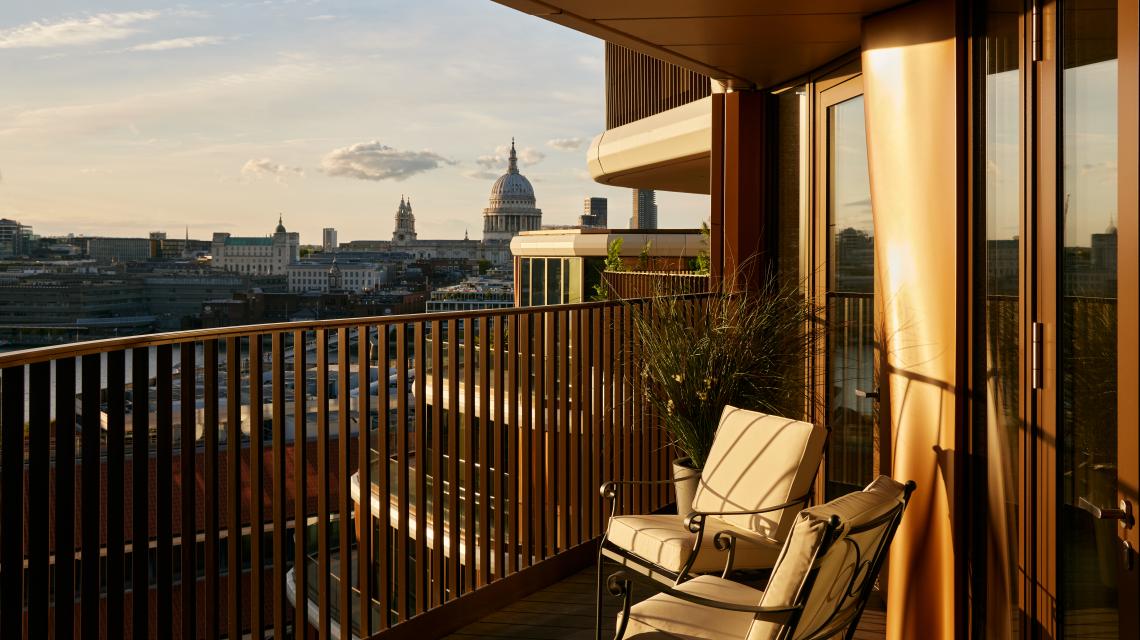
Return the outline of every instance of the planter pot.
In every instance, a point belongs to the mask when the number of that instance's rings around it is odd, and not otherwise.
[[[677,512],[679,516],[686,517],[692,510],[692,503],[700,478],[700,470],[693,467],[690,458],[684,457],[673,460],[672,467],[676,496]]]

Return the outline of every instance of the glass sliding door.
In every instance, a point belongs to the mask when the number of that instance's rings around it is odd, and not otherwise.
[[[978,159],[980,197],[977,252],[984,264],[975,282],[978,335],[984,336],[975,349],[975,378],[984,382],[985,403],[974,412],[973,475],[983,481],[975,483],[974,503],[985,511],[982,527],[975,531],[972,589],[973,631],[977,637],[1012,638],[1021,636],[1023,606],[1020,601],[1020,512],[1025,430],[1022,386],[1024,305],[1022,297],[1023,225],[1022,125],[1023,101],[1019,29],[1023,3],[1019,0],[989,2],[980,37],[979,127],[978,138],[981,147]]]
[[[867,158],[867,148],[861,78],[856,77],[821,92],[822,136],[826,193],[823,202],[827,218],[827,265],[826,288],[827,312],[830,329],[827,350],[827,422],[831,429],[825,464],[825,498],[829,500],[846,493],[860,489],[873,479],[875,472],[875,443],[878,419],[877,361],[878,357],[875,321],[875,266],[874,235]]]
[[[1119,624],[1119,571],[1124,550],[1119,535],[1118,493],[1120,477],[1117,405],[1117,144],[1117,6],[1113,0],[1067,0],[1061,4],[1059,52],[1060,170],[1056,227],[1061,246],[1055,283],[1059,290],[1056,310],[1058,365],[1056,420],[1059,434],[1060,506],[1058,521],[1059,592],[1062,630],[1065,638],[1116,638]]]

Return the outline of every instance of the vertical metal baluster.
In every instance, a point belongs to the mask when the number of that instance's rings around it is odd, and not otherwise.
[[[179,470],[180,520],[179,534],[180,544],[180,575],[181,631],[183,639],[197,639],[197,565],[196,542],[197,536],[196,507],[196,427],[197,423],[196,408],[196,345],[192,341],[180,344],[180,440],[179,444],[180,458]],[[86,381],[86,361],[84,367],[84,378]]]
[[[328,329],[317,329],[316,334],[316,402],[317,440],[316,444],[317,466],[317,554],[318,558],[316,578],[318,582],[318,635],[321,640],[326,640],[331,637],[330,597],[329,590],[330,586],[329,499],[330,488],[329,483],[329,407],[328,388],[329,384],[328,337]]]
[[[512,312],[497,326],[501,347],[496,363],[500,368],[500,372],[496,377],[497,441],[495,446],[502,479],[499,504],[500,508],[499,519],[503,527],[500,539],[499,559],[501,568],[497,574],[501,578],[516,572],[518,565],[519,532],[518,527],[519,504],[517,491],[519,478],[518,459],[517,455],[519,434],[518,401],[519,396],[517,351],[518,347],[518,313]]]
[[[216,339],[203,341],[204,405],[204,435],[205,445],[203,471],[203,481],[205,488],[202,507],[205,533],[204,550],[205,560],[204,629],[207,637],[216,637],[220,635],[218,615],[219,609],[219,563],[217,546],[219,534],[218,513],[220,507],[218,497],[218,451],[219,441],[218,399],[219,394],[218,375],[218,343]]]
[[[482,347],[479,356],[480,413],[478,421],[480,461],[479,485],[482,492],[482,501],[480,507],[480,528],[481,534],[479,586],[487,585],[492,579],[492,561],[498,571],[502,570],[502,557],[497,551],[502,533],[499,519],[495,517],[502,505],[495,505],[501,494],[497,480],[502,472],[497,456],[495,432],[501,419],[501,413],[493,403],[499,394],[491,390],[498,370],[499,336],[496,328],[500,321],[499,316],[488,316],[483,319],[480,328]]]
[[[474,589],[478,567],[476,563],[476,537],[478,522],[476,511],[477,496],[475,482],[476,441],[475,437],[474,416],[476,411],[475,392],[475,355],[478,348],[475,342],[475,325],[478,321],[478,317],[472,316],[464,320],[463,330],[464,336],[463,359],[463,385],[464,397],[463,401],[462,426],[463,446],[456,446],[466,454],[462,456],[464,463],[462,488],[464,501],[462,505],[463,520],[457,515],[453,517],[457,524],[463,523],[462,532],[464,536],[463,581],[463,592],[468,593]]]
[[[541,385],[535,394],[541,404],[536,406],[535,417],[535,457],[536,477],[540,487],[535,512],[539,534],[535,555],[537,560],[544,560],[552,554],[556,535],[555,515],[557,507],[555,487],[554,467],[556,424],[556,409],[554,395],[556,391],[555,374],[554,313],[547,311],[538,316],[541,332],[536,337],[536,367],[535,374]]]
[[[377,438],[378,449],[376,475],[379,505],[376,528],[378,536],[376,544],[378,565],[376,571],[381,620],[379,626],[381,630],[389,628],[392,595],[397,588],[392,576],[392,550],[390,515],[392,490],[390,479],[391,438],[389,376],[388,372],[391,359],[389,340],[392,328],[387,324],[380,324],[377,328],[378,359]],[[406,474],[399,478],[399,486],[406,488]],[[398,553],[406,559],[406,545]],[[399,430],[406,438],[406,426]],[[404,394],[404,387],[399,391]]]
[[[149,385],[149,348],[132,348],[132,416],[131,425],[132,447],[132,487],[130,493],[132,497],[132,598],[133,637],[143,640],[149,637],[149,520],[149,434],[150,428]]]
[[[414,569],[415,573],[415,612],[422,613],[428,606],[430,570],[427,555],[427,468],[430,458],[427,450],[426,427],[427,418],[426,389],[427,359],[426,348],[426,321],[419,321],[414,324],[414,346],[415,362],[414,366],[415,394],[415,452],[415,490],[416,548]],[[439,338],[438,334],[432,334],[433,346]]]
[[[242,633],[241,579],[242,575],[242,517],[241,440],[241,338],[230,337],[225,339],[226,357],[225,365],[227,398],[226,441],[226,486],[227,584],[226,608],[229,637],[239,637]]]
[[[604,408],[603,400],[602,355],[602,333],[601,326],[602,310],[598,307],[593,307],[589,310],[588,327],[586,338],[589,345],[590,397],[587,405],[590,431],[589,450],[591,481],[589,487],[589,495],[591,499],[591,525],[588,534],[593,537],[602,533],[602,514],[604,510],[603,500],[598,491],[603,479],[603,465],[605,461],[601,454],[604,441],[602,428]]]
[[[410,504],[409,477],[409,459],[410,455],[408,439],[408,380],[407,325],[401,322],[396,327],[396,356],[397,403],[396,430],[398,461],[397,490],[397,542],[395,552],[397,573],[395,581],[397,622],[405,620],[412,615],[412,608],[409,603],[409,568],[408,563],[409,541],[409,521],[408,512]]]
[[[446,446],[448,469],[447,477],[449,490],[447,497],[448,514],[446,520],[448,538],[447,545],[449,550],[447,567],[447,595],[439,601],[442,602],[453,599],[459,595],[459,576],[462,553],[460,546],[460,498],[462,491],[460,475],[460,417],[461,411],[459,387],[459,370],[462,360],[460,352],[467,349],[467,345],[460,345],[460,334],[457,321],[453,319],[448,321],[448,399],[446,421]],[[443,533],[437,528],[437,535]]]
[[[357,418],[357,460],[359,495],[356,526],[357,534],[357,583],[360,595],[360,637],[367,637],[373,633],[371,614],[372,590],[374,566],[372,557],[374,520],[372,512],[373,486],[371,472],[370,383],[372,360],[370,353],[370,337],[372,330],[368,325],[362,325],[357,328],[358,349],[357,354],[358,378]],[[378,392],[386,393],[386,376],[381,376],[381,372],[386,370],[386,366],[377,368]]]
[[[82,422],[81,445],[82,462],[81,473],[81,539],[82,543],[81,568],[81,616],[82,638],[98,638],[101,631],[100,611],[101,607],[100,561],[102,540],[99,526],[102,502],[101,493],[102,460],[101,398],[101,378],[102,358],[100,354],[83,355],[81,362],[81,416]]]
[[[554,514],[558,523],[558,550],[565,550],[571,547],[571,526],[577,519],[571,498],[575,479],[579,477],[579,470],[571,465],[572,456],[571,451],[572,445],[570,415],[572,386],[570,385],[569,350],[572,334],[568,311],[560,310],[556,317],[556,339],[558,346],[558,393],[557,454],[556,469],[558,489],[558,502],[559,510]]]
[[[27,497],[27,608],[27,629],[29,638],[47,637],[49,624],[48,604],[50,597],[49,586],[50,490],[51,386],[51,361],[32,363],[28,368],[29,419],[27,433],[27,486],[24,492]]]
[[[532,525],[535,517],[532,493],[535,487],[532,474],[533,466],[532,446],[533,432],[532,428],[534,415],[532,404],[535,398],[531,364],[534,351],[532,336],[535,314],[525,313],[519,317],[519,339],[517,343],[518,351],[519,371],[517,385],[512,387],[521,398],[519,427],[516,431],[516,438],[522,437],[518,447],[520,502],[518,509],[518,519],[521,530],[520,569],[528,567],[532,564],[534,542],[534,529]]]
[[[24,559],[23,536],[24,514],[24,384],[25,372],[22,364],[1,370],[0,399],[3,403],[0,409],[0,440],[2,444],[0,455],[0,523],[0,596],[0,632],[4,637],[19,638],[23,636],[23,571]]]
[[[350,416],[352,404],[350,394],[351,355],[349,347],[349,328],[343,327],[338,329],[338,362],[339,366],[337,402],[338,415],[336,489],[339,530],[338,552],[340,586],[339,590],[340,638],[350,637],[352,628],[352,582],[351,535],[352,526],[350,488],[350,445],[352,441],[350,430]],[[363,380],[363,387],[357,387],[360,395],[367,396],[367,360],[358,363],[358,386]],[[358,432],[358,444],[364,444],[363,436],[367,431],[361,428]],[[369,494],[361,492],[362,500]],[[369,635],[361,631],[360,638]]]
[[[106,473],[107,479],[106,506],[107,524],[106,549],[107,577],[106,605],[108,638],[116,638],[124,636],[125,553],[124,548],[125,527],[124,499],[125,491],[125,352],[121,350],[107,352],[107,388],[106,392],[107,440]]]
[[[294,618],[294,638],[299,639],[305,637],[308,626],[307,606],[308,598],[308,577],[306,557],[308,534],[307,524],[309,508],[308,504],[307,417],[306,393],[307,389],[306,338],[304,330],[293,331],[294,376],[294,440],[293,445],[294,463],[293,467],[294,487],[293,493],[294,509],[294,552],[293,567],[295,591]]]
[[[56,410],[55,449],[56,498],[55,509],[55,575],[54,626],[56,638],[73,638],[76,619],[74,571],[75,565],[75,515],[78,511],[75,502],[75,470],[76,360],[72,358],[63,358],[55,361],[55,406]]]
[[[589,470],[583,426],[584,422],[584,400],[587,395],[583,389],[587,373],[584,360],[586,351],[582,342],[583,326],[586,310],[577,309],[569,313],[571,336],[571,354],[570,371],[571,401],[570,405],[571,427],[570,454],[571,509],[574,519],[571,530],[573,535],[567,546],[574,546],[586,540],[586,527],[589,521]]]
[[[431,435],[430,456],[424,456],[424,464],[431,463],[427,470],[432,484],[431,499],[431,516],[430,525],[424,531],[430,530],[433,534],[431,562],[430,585],[431,605],[425,603],[425,607],[441,605],[445,598],[446,588],[444,577],[444,567],[446,563],[444,547],[447,532],[443,513],[445,498],[443,494],[446,466],[443,447],[443,433],[445,426],[443,411],[445,401],[443,383],[445,376],[445,363],[443,357],[445,342],[442,331],[444,325],[439,321],[432,321],[431,326],[432,396],[431,417],[431,429],[427,432]]]
[[[263,545],[264,537],[264,507],[265,503],[264,482],[264,405],[262,372],[263,368],[263,334],[253,332],[249,337],[248,347],[249,443],[249,486],[250,560],[251,569],[249,595],[250,609],[250,634],[258,640],[264,637],[264,621],[265,598],[263,589],[265,578],[264,566],[265,562]]]
[[[603,317],[600,331],[602,346],[603,403],[601,410],[603,415],[604,447],[602,480],[619,479],[619,465],[616,457],[619,451],[615,444],[616,434],[615,421],[617,404],[614,395],[615,387],[614,378],[615,374],[613,344],[615,321],[614,315],[615,307],[607,305],[603,309]],[[618,501],[618,509],[622,509],[620,492],[613,499]],[[608,519],[603,516],[602,531],[608,526]]]
[[[273,639],[286,638],[287,612],[286,576],[287,562],[286,548],[287,542],[286,518],[287,514],[287,466],[285,435],[285,413],[286,409],[285,386],[285,334],[279,331],[271,334],[272,447],[271,461],[272,471],[272,561]]]
[[[170,624],[172,620],[173,584],[172,571],[173,567],[172,506],[175,499],[172,482],[173,424],[173,346],[168,344],[156,347],[156,453],[155,474],[157,542],[156,546],[157,582],[155,619],[157,624],[156,635],[170,634]]]

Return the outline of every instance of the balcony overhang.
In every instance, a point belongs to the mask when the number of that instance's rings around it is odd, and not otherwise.
[[[863,17],[903,4],[902,0],[814,0],[810,2],[788,2],[784,0],[725,0],[714,2],[667,0],[494,0],[503,5],[702,73],[730,86],[766,88],[793,79],[859,47]]]
[[[711,96],[607,131],[594,138],[588,150],[587,164],[590,175],[597,182],[613,186],[708,194],[709,188],[711,138]]]

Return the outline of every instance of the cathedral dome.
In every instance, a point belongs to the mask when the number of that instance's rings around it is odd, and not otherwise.
[[[513,139],[510,152],[508,172],[497,179],[492,187],[490,195],[491,200],[526,200],[533,203],[535,199],[534,190],[529,180],[519,172],[517,164],[517,156]]]

